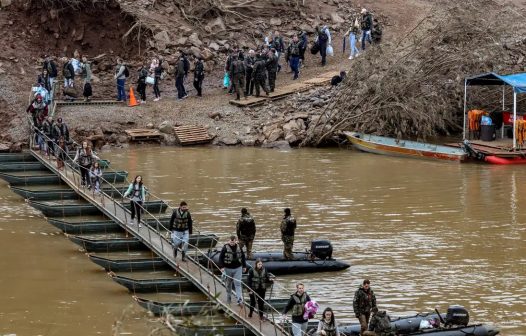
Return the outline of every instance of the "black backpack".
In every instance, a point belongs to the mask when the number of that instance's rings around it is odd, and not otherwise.
[[[190,63],[186,57],[183,57],[183,66],[185,74],[187,74],[190,69]]]
[[[124,67],[124,71],[123,73],[126,79],[127,78],[130,76],[130,75],[128,67],[125,65]]]
[[[322,30],[321,32],[320,30],[319,37],[319,41],[323,43],[324,42],[328,41],[328,36],[324,30]]]
[[[64,65],[63,70],[63,74],[64,78],[71,78],[72,76],[72,75],[71,71],[69,67],[70,63],[68,62]]]

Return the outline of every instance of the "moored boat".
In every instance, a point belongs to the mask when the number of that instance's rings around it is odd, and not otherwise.
[[[135,296],[134,298],[140,306],[158,316],[169,314],[179,316],[199,314],[210,310],[221,311],[221,307],[209,301],[187,302],[160,302],[149,300]],[[276,299],[269,299],[267,302],[276,310],[280,311],[285,307],[289,300],[289,298],[280,298]]]
[[[11,162],[1,162],[0,160],[0,170],[1,172],[24,171],[48,171],[47,167],[38,161],[30,162],[31,161],[25,162],[19,162],[15,161]]]
[[[22,185],[45,184],[56,184],[60,183],[60,179],[58,175],[51,173],[44,173],[41,171],[27,171],[21,173],[17,172],[13,173],[0,172],[0,178],[13,185]],[[118,172],[104,172],[102,177],[107,181],[112,184],[125,182],[128,174],[126,171],[120,171]]]
[[[79,221],[67,218],[57,217],[58,218],[48,217],[48,222],[68,234],[77,234],[119,232],[123,230],[121,226],[115,222],[109,219],[92,219]],[[170,217],[155,218],[157,219],[148,218],[141,219],[149,225],[155,226],[158,220],[164,226],[168,226]]]
[[[191,291],[197,291],[197,289],[190,281],[185,278],[181,277],[146,279],[135,279],[118,275],[112,272],[109,274],[115,282],[127,288],[130,292],[139,293],[166,292]]]
[[[30,152],[24,151],[23,152],[13,153],[0,153],[0,162],[24,162],[37,161],[37,160]]]
[[[95,255],[91,254],[90,253],[89,257],[91,261],[98,265],[102,267],[107,271],[118,272],[150,271],[155,271],[162,270],[171,269],[171,266],[166,263],[163,259],[158,257],[152,258],[128,259],[110,259]]]
[[[91,215],[102,214],[98,207],[90,203],[71,200],[67,200],[55,202],[49,201],[36,201],[29,199],[28,204],[41,211],[46,217],[74,216]],[[166,209],[167,205],[164,201],[150,201],[143,203],[143,206],[147,211],[156,213],[161,212]],[[127,207],[127,204],[122,204]]]
[[[10,189],[17,194],[24,198],[38,201],[45,200],[58,200],[65,199],[63,200],[82,199],[75,190],[70,188],[66,185],[52,185],[48,186],[44,185],[32,186],[16,186],[10,185]],[[124,193],[127,187],[120,187],[116,188],[110,187],[102,187],[101,191],[113,197],[118,197]]]
[[[401,140],[393,138],[366,134],[358,132],[343,132],[353,146],[362,151],[370,153],[406,157],[432,159],[447,161],[459,162],[464,161],[467,157],[467,153],[461,148],[457,148],[414,141],[406,140]]]
[[[109,238],[74,236],[76,235],[67,235],[70,240],[84,248],[88,252],[112,252],[134,250],[143,250],[148,249],[140,240],[134,237],[113,237]],[[200,235],[190,235],[189,242],[192,246],[196,246],[199,248],[211,248],[215,246],[217,242],[217,236],[213,234],[202,234]]]

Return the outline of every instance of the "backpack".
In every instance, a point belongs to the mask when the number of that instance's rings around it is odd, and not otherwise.
[[[123,73],[126,79],[127,78],[130,76],[130,75],[128,67],[125,65],[124,67],[124,71]]]
[[[324,42],[328,41],[328,36],[324,30],[322,30],[321,32],[320,30],[319,37],[319,41],[323,43]]]
[[[190,63],[186,57],[183,57],[184,73],[187,74],[190,69]]]
[[[69,67],[70,63],[68,61],[64,66],[63,70],[63,74],[64,78],[71,78],[72,76],[72,75],[71,71]]]

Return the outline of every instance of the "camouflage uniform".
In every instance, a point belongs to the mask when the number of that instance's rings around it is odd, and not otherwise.
[[[256,93],[256,97],[260,97],[260,89],[261,87],[268,96],[269,92],[269,91],[266,86],[266,64],[265,60],[261,57],[258,57],[258,58],[254,65],[253,70],[253,76],[255,85]]]
[[[256,231],[255,220],[251,217],[249,213],[246,213],[241,216],[237,223],[236,227],[236,231],[239,241],[238,245],[242,248],[246,246],[247,256],[248,260],[253,258],[252,251],[252,245],[255,237]]]
[[[268,74],[269,91],[274,93],[276,79],[278,70],[278,59],[277,55],[271,54],[268,59],[266,63],[266,67]]]
[[[231,75],[232,73],[233,83],[234,89],[236,93],[236,99],[239,100],[242,93],[246,99],[247,96],[245,90],[245,66],[243,60],[237,60],[231,63],[230,70]]]
[[[376,300],[375,295],[372,289],[370,288],[366,291],[362,285],[355,293],[353,301],[353,309],[356,317],[359,319],[361,327],[361,335],[364,335],[364,332],[367,330],[371,311],[372,307],[376,307]]]
[[[293,253],[292,251],[294,239],[294,234],[296,227],[296,221],[293,216],[289,215],[290,216],[285,216],[281,222],[281,227],[280,227],[282,235],[282,240],[284,244],[284,249],[283,254],[285,259],[289,260],[293,260]]]
[[[390,319],[386,312],[387,311],[380,311],[373,315],[369,325],[368,330],[363,333],[364,336],[395,336],[396,334],[392,329],[390,323]]]

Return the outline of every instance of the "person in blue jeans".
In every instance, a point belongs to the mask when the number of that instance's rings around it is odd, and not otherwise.
[[[246,271],[247,267],[245,259],[245,253],[239,245],[238,243],[237,236],[231,235],[228,243],[224,245],[220,253],[218,264],[226,278],[225,283],[227,298],[227,303],[230,305],[231,301],[232,283],[234,283],[236,299],[238,305],[242,306],[243,302],[242,287],[241,283],[242,279],[242,273]]]
[[[361,22],[362,36],[362,51],[365,50],[365,44],[366,38],[369,42],[369,44],[372,44],[371,33],[371,31],[373,24],[372,14],[366,9],[362,8],[361,12],[362,16]]]
[[[117,60],[117,64],[114,77],[117,81],[117,101],[126,101],[125,85],[126,77],[126,67],[122,60],[123,59],[118,58]]]
[[[293,81],[294,80],[298,79],[299,75],[300,60],[301,48],[301,43],[297,35],[294,35],[291,43],[288,48],[287,53],[288,51],[288,58],[290,63],[290,67],[294,73]]]
[[[356,45],[357,38],[359,35],[359,27],[357,19],[348,30],[345,34],[345,36],[349,36],[349,40],[350,52],[349,59],[353,59],[355,57],[359,55],[359,51]]]

